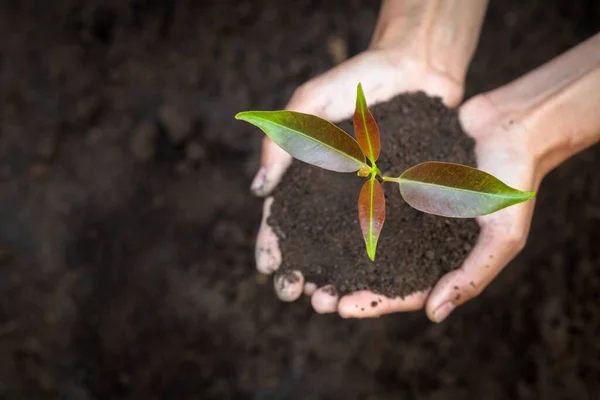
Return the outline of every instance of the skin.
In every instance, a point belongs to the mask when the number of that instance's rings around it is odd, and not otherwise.
[[[285,109],[313,114],[331,121],[340,121],[351,116],[354,111],[354,103],[346,100],[355,98],[356,82],[361,82],[371,104],[384,102],[403,92],[423,91],[432,96],[440,96],[447,106],[456,107],[462,101],[466,71],[475,49],[488,0],[474,0],[467,2],[460,0],[384,0],[382,4],[380,14],[372,40],[367,50],[297,88]],[[292,157],[267,138],[263,144],[261,166],[251,186],[252,192],[258,196],[267,196],[278,183],[291,162]]]
[[[499,89],[475,96],[459,108],[459,116],[465,132],[475,139],[478,168],[493,174],[509,185],[524,190],[537,190],[544,176],[568,158],[600,140],[600,114],[596,111],[600,100],[600,33],[541,67]],[[385,101],[402,92],[420,90],[439,96],[451,107],[458,105],[463,94],[462,83],[477,40],[486,2],[436,1],[407,1],[384,1],[380,18],[369,50],[300,87],[289,102],[288,109],[311,113],[335,121],[352,116],[354,103],[345,100],[352,97],[356,82],[362,81],[366,91],[378,102]],[[293,301],[304,293],[310,295],[313,308],[319,313],[337,312],[344,318],[376,317],[385,314],[424,309],[432,321],[441,322],[458,306],[478,295],[525,246],[535,205],[532,200],[477,219],[482,229],[478,242],[460,268],[447,274],[430,290],[412,295],[404,299],[384,299],[378,308],[368,307],[371,302],[382,297],[366,291],[355,292],[340,298],[330,285],[320,289],[305,281],[299,272],[291,279],[295,282],[280,283],[287,278],[276,274],[276,293],[283,301]],[[279,181],[292,160],[288,155],[267,139],[264,144],[262,166],[251,187],[257,195],[267,195]],[[263,219],[257,240],[257,269],[264,273],[275,273],[281,263],[281,253],[277,244],[277,238],[266,222],[274,198],[267,197],[263,211]],[[448,37],[453,37],[451,43],[444,41]]]

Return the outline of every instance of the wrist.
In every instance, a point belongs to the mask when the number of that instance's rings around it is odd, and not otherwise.
[[[600,102],[600,68],[591,71],[583,77],[550,96],[535,98],[527,98],[527,86],[515,87],[510,86],[477,96],[466,102],[460,109],[461,124],[466,132],[476,140],[479,152],[484,148],[495,151],[502,149],[506,156],[506,163],[517,160],[531,173],[531,186],[527,190],[536,190],[542,180],[549,172],[569,158],[600,140],[600,114],[593,107]],[[508,93],[512,95],[509,101]]]
[[[600,115],[597,111],[597,104],[600,104],[600,34],[598,34],[521,78],[486,95],[489,100],[504,117],[501,122],[511,130],[520,130],[516,134],[535,161],[542,176],[546,174],[569,158],[600,140]]]
[[[378,21],[370,46],[371,50],[385,50],[389,55],[390,61],[397,66],[405,67],[407,61],[414,64],[425,76],[432,77],[432,81],[443,80],[452,82],[462,90],[467,70],[478,40],[480,30],[487,5],[487,0],[478,0],[467,2],[460,0],[383,0]]]

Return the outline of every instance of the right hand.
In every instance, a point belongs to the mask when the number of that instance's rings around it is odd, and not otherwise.
[[[408,57],[397,51],[382,49],[372,49],[364,52],[300,86],[295,92],[285,109],[313,114],[325,119],[335,122],[351,117],[354,110],[354,91],[357,83],[361,82],[371,105],[389,100],[400,93],[422,91],[433,97],[440,97],[448,107],[456,107],[463,97],[463,85],[447,76],[433,70],[423,62]],[[312,304],[315,311],[321,313],[337,311],[338,296],[330,285],[318,289],[314,284],[307,282],[298,270],[284,274],[280,274],[275,277],[274,284],[277,295],[282,301],[293,301],[300,297],[303,292],[312,296]],[[251,186],[253,193],[261,197],[268,196],[280,180],[292,161],[292,157],[265,136],[260,169]],[[267,222],[273,201],[278,201],[272,197],[267,197],[264,203],[262,220],[256,243],[256,262],[259,272],[269,275],[276,272],[281,264],[282,259],[277,237]]]
[[[593,107],[600,101],[600,33],[521,78],[491,92],[471,99],[460,109],[461,125],[477,142],[476,150],[479,168],[486,170],[513,186],[530,190],[538,187],[544,175],[574,154],[600,141],[600,116]],[[528,202],[478,219],[483,228],[480,241],[462,267],[446,275],[436,286],[431,294],[418,294],[402,299],[392,299],[384,310],[378,306],[378,314],[419,309],[425,305],[432,321],[441,321],[457,304],[436,315],[448,300],[449,288],[464,287],[468,289],[461,298],[460,304],[478,294],[523,246],[531,219],[534,203]],[[303,290],[312,295],[312,304],[317,312],[335,312],[342,302],[357,304],[370,299],[361,297],[364,293],[351,294],[340,301],[331,287],[316,289],[297,272],[275,278],[276,293],[283,300],[291,301],[299,297]],[[257,267],[265,273],[275,272],[281,263],[281,254],[277,245],[277,238],[266,222],[273,199],[269,198],[265,203],[263,220],[257,242]],[[453,90],[452,85],[431,86],[430,82],[445,82],[437,77],[431,80],[426,69],[410,87],[420,87],[431,96],[439,95],[450,106],[454,105],[452,99],[459,101],[462,90]],[[377,102],[387,99],[380,90],[390,96],[408,90],[399,79],[394,82],[396,86],[383,89],[371,80],[373,93],[379,91]],[[364,76],[357,69],[354,74],[331,74],[335,77],[344,76],[351,82],[332,80],[351,88],[356,80]],[[325,97],[326,111],[337,104],[347,103],[347,98]],[[266,143],[264,156],[268,158],[275,153],[268,150],[277,146]],[[375,80],[384,75],[374,68],[368,71]],[[346,71],[353,71],[355,64]]]

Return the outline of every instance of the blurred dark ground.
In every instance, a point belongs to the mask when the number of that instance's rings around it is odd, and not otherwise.
[[[232,118],[238,110],[281,108],[297,85],[334,65],[341,49],[352,56],[368,45],[379,3],[364,1],[210,1],[94,0],[0,1],[0,399],[471,399],[600,399],[600,149],[597,145],[562,165],[543,182],[528,247],[480,298],[461,308],[444,325],[430,325],[420,312],[365,321],[348,321],[312,313],[307,300],[285,305],[275,299],[270,281],[265,282],[254,273],[253,244],[262,204],[247,192],[258,163],[261,136]],[[468,96],[500,85],[547,61],[596,32],[600,26],[600,4],[596,1],[492,1],[468,81]]]

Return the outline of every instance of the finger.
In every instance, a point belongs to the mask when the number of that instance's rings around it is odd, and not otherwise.
[[[339,296],[335,288],[331,284],[318,289],[312,296],[311,299],[311,303],[315,311],[320,314],[331,313],[336,312],[338,306]]]
[[[288,167],[290,166],[293,157],[283,150],[269,138],[265,137],[263,141],[261,162],[261,166],[252,182],[250,189],[254,195],[261,197],[268,195],[277,186]]]
[[[478,242],[460,268],[443,276],[433,289],[426,305],[426,311],[429,318],[434,322],[441,322],[458,306],[480,294],[484,289],[519,252],[523,248],[528,229],[523,223],[510,218],[505,219],[513,223],[496,223],[502,219],[502,213],[514,213],[517,207],[530,207],[530,205],[523,204],[517,206],[513,209],[505,209],[485,218]]]
[[[270,215],[273,202],[273,197],[269,197],[264,201],[263,208],[263,214],[257,238],[255,250],[255,255],[256,267],[258,271],[264,274],[269,275],[276,271],[279,267],[281,265],[282,257],[278,242],[278,238],[272,228],[267,222]]]
[[[306,282],[304,286],[304,294],[308,296],[311,296],[315,293],[317,289],[317,285],[314,283],[310,282]]]
[[[281,300],[287,302],[291,302],[296,300],[302,295],[304,287],[304,276],[298,271],[284,271],[277,274],[274,279],[274,286],[277,297]]]
[[[405,297],[389,298],[382,295],[367,291],[358,291],[345,296],[340,301],[338,307],[338,312],[342,318],[370,318],[392,313],[414,311],[423,308],[428,295],[428,291],[418,292]]]

